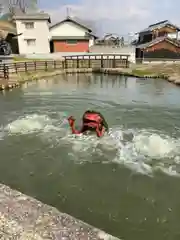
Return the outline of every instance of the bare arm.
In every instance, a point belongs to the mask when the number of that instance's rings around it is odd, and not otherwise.
[[[96,133],[98,137],[102,137],[103,136],[105,132],[105,128],[103,126],[101,131],[98,126],[96,129]]]
[[[82,128],[81,130],[77,130],[75,127],[75,118],[72,116],[68,118],[69,124],[71,128],[72,132],[72,134],[80,134],[82,132]]]
[[[72,132],[72,134],[79,134],[83,131],[80,130],[77,130],[75,127],[75,126],[74,122],[75,124],[75,120],[71,126],[70,125]]]

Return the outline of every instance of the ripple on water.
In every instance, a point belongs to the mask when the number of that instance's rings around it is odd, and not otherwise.
[[[6,136],[11,137],[11,135],[22,135],[37,133],[35,137],[39,137],[43,141],[48,142],[55,147],[63,147],[64,145],[68,146],[68,155],[75,163],[80,164],[87,162],[85,161],[91,162],[96,160],[93,159],[97,159],[103,164],[108,164],[113,162],[124,166],[135,172],[151,176],[157,171],[161,171],[172,176],[180,176],[180,140],[171,137],[154,130],[140,129],[126,129],[122,126],[110,129],[109,134],[106,134],[102,139],[98,139],[96,136],[92,135],[87,136],[83,135],[76,136],[71,134],[67,122],[65,113],[60,113],[54,118],[46,115],[34,114],[22,117],[11,122],[2,129],[0,138]]]

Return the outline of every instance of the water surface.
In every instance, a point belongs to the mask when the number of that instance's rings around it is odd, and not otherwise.
[[[68,213],[123,239],[129,240],[134,239],[142,240],[163,239],[179,239],[180,235],[179,225],[180,219],[180,120],[180,89],[172,84],[162,80],[147,80],[112,76],[94,75],[80,75],[59,76],[53,79],[39,81],[29,84],[25,84],[22,89],[16,89],[0,96],[0,122],[1,126],[0,137],[0,150],[1,154],[0,165],[0,181],[56,207],[60,210]],[[74,115],[77,120],[77,125],[81,123],[81,116],[86,109],[92,109],[100,111],[109,123],[110,131],[104,138],[98,139],[94,136],[72,136],[66,120],[67,116]]]

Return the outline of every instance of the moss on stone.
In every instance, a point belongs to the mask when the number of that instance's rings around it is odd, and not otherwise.
[[[133,69],[132,72],[132,74],[140,77],[151,75],[157,75],[155,73],[147,69],[148,70],[144,69],[140,70],[142,69]]]

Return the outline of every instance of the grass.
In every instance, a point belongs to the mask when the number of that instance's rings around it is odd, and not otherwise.
[[[32,58],[18,57],[14,57],[13,60],[15,62],[27,62],[34,61],[32,62],[37,61],[48,61],[49,60],[49,61],[53,59],[45,59]]]
[[[132,72],[133,75],[140,76],[140,77],[143,76],[141,77],[149,75],[154,75],[155,73],[154,72],[149,70],[150,69],[133,69]]]
[[[156,64],[152,64],[151,63],[147,64],[138,65],[133,69],[132,70],[132,74],[133,74],[140,77],[147,76],[160,76],[164,77],[166,76],[170,76],[176,73],[176,74],[180,74],[180,64],[164,63]]]

